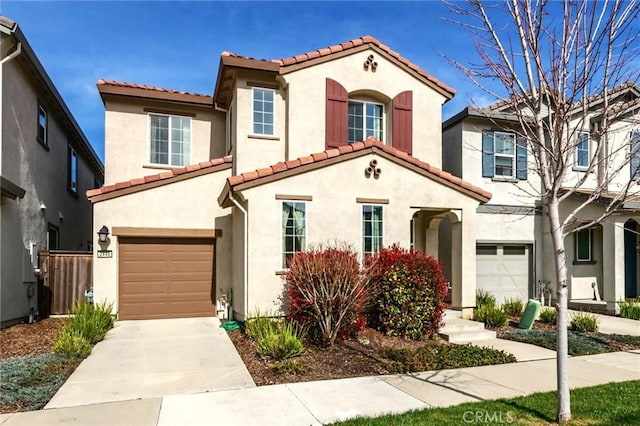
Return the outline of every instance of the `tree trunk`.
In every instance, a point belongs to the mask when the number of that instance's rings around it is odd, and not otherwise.
[[[569,388],[568,367],[568,334],[567,330],[568,322],[568,286],[566,260],[566,255],[562,228],[560,223],[559,212],[559,204],[557,199],[554,198],[548,202],[548,214],[555,258],[555,262],[557,289],[557,315],[556,332],[557,346],[556,350],[557,362],[557,422],[564,423],[571,421],[570,392]]]

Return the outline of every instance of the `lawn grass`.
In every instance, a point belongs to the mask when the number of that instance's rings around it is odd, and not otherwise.
[[[348,426],[388,426],[449,425],[478,424],[541,425],[554,424],[556,413],[556,392],[545,392],[517,398],[469,403],[447,408],[435,408],[418,410],[398,415],[388,415],[375,418],[358,418],[333,424]],[[571,390],[571,401],[573,420],[569,425],[629,425],[640,424],[640,405],[637,400],[640,393],[640,381],[618,382],[592,387]]]

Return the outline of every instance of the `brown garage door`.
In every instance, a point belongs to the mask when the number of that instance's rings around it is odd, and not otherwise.
[[[214,239],[162,238],[121,238],[119,246],[119,319],[144,319],[210,316],[214,315],[215,307],[213,302],[215,293],[214,264]]]

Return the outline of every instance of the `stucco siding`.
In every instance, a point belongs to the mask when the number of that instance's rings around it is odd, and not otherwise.
[[[190,164],[194,164],[214,158],[224,156],[225,130],[225,122],[224,113],[215,111],[210,107],[189,107],[146,100],[129,101],[120,99],[108,99],[105,104],[105,184],[109,185],[134,178],[156,173],[158,169],[169,168],[171,166],[153,165],[150,160],[150,132],[149,115],[154,112],[171,115],[185,114],[187,116],[195,114],[191,119]]]
[[[96,301],[106,300],[114,303],[116,310],[118,301],[118,236],[111,235],[109,245],[100,245],[97,239],[97,231],[105,224],[111,231],[116,227],[210,229],[214,228],[222,230],[222,237],[216,239],[216,298],[218,299],[232,286],[231,257],[233,242],[231,210],[218,207],[217,196],[230,172],[228,168],[227,170],[201,176],[96,203],[94,207],[94,245],[96,249],[113,250],[113,258],[98,258],[94,256],[93,280]]]
[[[349,243],[360,254],[362,249],[362,203],[355,202],[357,197],[389,200],[383,206],[384,246],[396,243],[409,249],[410,237],[410,220],[420,207],[438,209],[459,209],[463,218],[463,252],[472,256],[475,237],[475,212],[478,202],[449,188],[436,183],[384,158],[371,154],[327,167],[242,191],[242,195],[249,201],[250,210],[249,219],[250,240],[248,269],[249,279],[249,311],[255,308],[276,308],[284,283],[281,275],[276,274],[282,270],[282,200],[275,199],[277,195],[311,196],[313,201],[306,201],[307,232],[306,237],[307,245],[337,241]],[[475,295],[475,261],[465,262],[464,278],[466,287]],[[382,173],[378,179],[366,177],[364,171],[370,161],[375,158]]]
[[[361,97],[375,100],[384,104],[386,117],[385,143],[389,143],[391,136],[391,100],[402,91],[413,90],[413,156],[429,163],[437,167],[441,167],[441,108],[445,98],[441,95],[372,49],[367,50],[285,74],[284,79],[288,85],[288,159],[294,158],[325,150],[325,140],[326,78],[334,79],[342,85],[353,98]],[[363,65],[370,54],[378,64],[375,71],[364,69]]]

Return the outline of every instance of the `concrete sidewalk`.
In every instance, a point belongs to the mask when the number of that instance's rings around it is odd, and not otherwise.
[[[408,374],[297,383],[128,401],[38,411],[0,416],[0,425],[5,426],[50,425],[199,425],[212,424],[253,425],[316,425],[359,416],[374,416],[393,412],[398,413],[414,409],[455,405],[459,403],[520,396],[542,391],[552,391],[556,388],[555,358],[510,364]],[[569,358],[570,381],[572,388],[584,387],[613,382],[640,380],[640,350]]]

